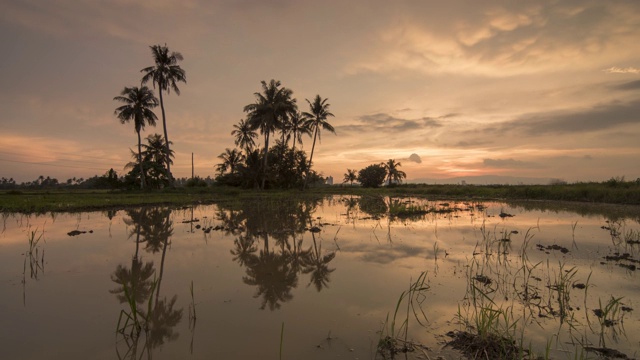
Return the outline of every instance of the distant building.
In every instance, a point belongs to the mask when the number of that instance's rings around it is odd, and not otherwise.
[[[324,182],[328,185],[333,185],[333,183],[334,181],[332,176],[329,176],[326,178],[326,182]]]

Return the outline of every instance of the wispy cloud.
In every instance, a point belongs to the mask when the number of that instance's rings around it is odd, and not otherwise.
[[[640,74],[640,69],[633,67],[618,67],[614,66],[609,68],[603,70],[603,71],[608,73],[633,74]]]
[[[496,168],[507,168],[511,169],[516,168],[523,168],[528,169],[535,168],[539,168],[544,167],[539,163],[517,160],[512,158],[504,159],[492,159],[488,158],[483,160],[483,165],[487,167]]]

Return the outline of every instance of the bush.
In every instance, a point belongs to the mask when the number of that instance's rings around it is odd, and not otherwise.
[[[188,179],[186,183],[185,184],[186,187],[207,187],[207,182],[204,180],[198,177],[196,177],[194,178]]]
[[[381,164],[373,164],[359,171],[357,180],[361,183],[363,187],[371,187],[376,188],[380,186],[384,183],[387,174],[385,167]]]

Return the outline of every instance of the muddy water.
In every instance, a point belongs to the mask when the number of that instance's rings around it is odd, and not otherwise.
[[[380,337],[392,335],[423,345],[406,357],[418,359],[459,356],[444,346],[447,331],[464,329],[464,322],[472,323],[478,307],[493,307],[511,315],[516,324],[514,334],[542,356],[548,347],[552,358],[570,358],[581,351],[595,359],[583,347],[612,348],[637,359],[640,346],[640,289],[637,209],[625,210],[607,207],[573,208],[556,205],[491,203],[433,202],[422,199],[336,197],[315,201],[262,201],[171,209],[167,207],[73,214],[34,215],[2,214],[0,245],[0,342],[3,359],[116,359],[120,358],[269,359],[382,359],[376,348]],[[423,290],[412,297],[422,321],[406,313],[406,302],[396,314],[399,296],[424,273]],[[393,216],[396,209],[413,206],[430,211],[412,216]],[[605,309],[613,296],[618,307],[599,318],[594,310]],[[400,324],[408,318],[409,328],[406,338]]]

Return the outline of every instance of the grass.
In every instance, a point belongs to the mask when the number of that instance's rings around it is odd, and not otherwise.
[[[431,288],[427,283],[427,272],[422,272],[416,281],[410,283],[409,288],[401,293],[396,304],[393,315],[390,320],[388,313],[381,332],[377,347],[377,352],[385,359],[389,358],[393,359],[396,354],[410,352],[414,350],[414,346],[408,339],[410,318],[415,318],[421,326],[425,326],[428,320],[421,306],[425,298],[423,293]],[[401,310],[404,306],[404,316],[402,317]]]
[[[384,196],[417,196],[435,199],[490,200],[545,200],[640,205],[640,185],[634,182],[617,184],[599,183],[582,183],[562,185],[487,185],[479,186],[410,184],[374,189],[345,186],[328,186],[313,188],[307,191],[293,190],[283,191],[279,190],[259,191],[227,187],[185,188],[140,191],[100,190],[0,190],[0,212],[40,213],[54,211],[80,211],[109,209],[140,205],[184,205],[269,197],[277,198],[298,197],[322,197],[331,195]],[[400,204],[396,210],[402,214],[404,210],[414,214],[425,209],[412,208],[405,204],[404,209]]]

